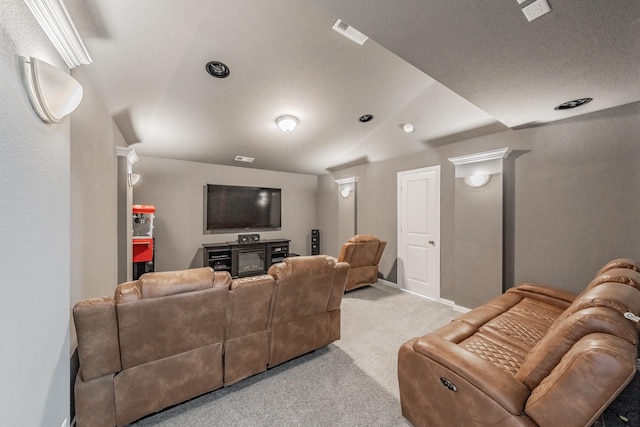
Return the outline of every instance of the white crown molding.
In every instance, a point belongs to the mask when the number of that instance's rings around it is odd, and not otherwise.
[[[355,183],[359,181],[357,180],[360,178],[353,176],[355,177],[350,177],[342,179],[339,179],[335,180],[335,183],[339,185]]]
[[[24,0],[27,5],[69,68],[73,68],[82,64],[90,64],[92,61],[64,5],[61,0]]]
[[[498,159],[503,159],[507,157],[511,151],[508,147],[499,149],[462,156],[449,158],[448,160],[457,166],[460,165]]]
[[[130,165],[132,165],[136,163],[139,159],[134,149],[129,147],[116,146],[116,152],[117,156],[124,157],[126,157]]]

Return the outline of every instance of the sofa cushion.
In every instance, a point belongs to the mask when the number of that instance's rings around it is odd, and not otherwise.
[[[230,288],[230,305],[228,313],[228,324],[227,339],[240,337],[260,331],[266,331],[268,327],[269,316],[273,297],[273,293],[275,286],[275,280],[272,276],[266,275],[260,275],[232,280]]]
[[[517,312],[510,311],[496,317],[482,326],[481,331],[486,334],[490,335],[497,336],[519,347],[524,351],[527,352],[543,338],[548,329],[549,325],[539,322],[535,319],[530,319]]]
[[[229,291],[230,299],[230,304],[228,312],[228,327],[225,345],[225,357],[224,382],[226,386],[266,370],[269,359],[269,336],[268,331],[271,308],[276,281],[270,275],[261,275],[233,280]]]
[[[542,340],[538,342],[529,353],[516,375],[518,379],[522,381],[532,390],[549,374],[576,342],[585,336],[592,333],[606,333],[616,336],[637,346],[637,329],[636,325],[624,317],[624,312],[630,309],[636,310],[640,309],[640,293],[635,289],[619,283],[607,283],[593,289],[589,292],[576,299],[570,308],[551,326]]]
[[[225,341],[226,317],[229,297],[227,288],[210,288],[203,290],[177,294],[159,298],[148,298],[117,305],[122,368],[127,369],[146,363],[212,344]]]
[[[619,283],[605,282],[584,291],[573,302],[557,319],[556,323],[560,322],[574,313],[582,309],[592,307],[607,307],[616,310],[622,314],[628,311],[638,315],[640,308],[640,292],[633,287],[623,283]]]
[[[515,375],[526,357],[527,352],[516,346],[501,338],[478,332],[460,343],[459,346],[481,358],[488,361],[509,374]]]
[[[272,325],[277,325],[325,312],[333,307],[339,307],[349,265],[345,263],[336,263],[334,258],[327,256],[298,257],[288,258],[283,262],[273,265],[269,270],[269,274],[275,278],[278,283],[272,314]],[[334,284],[341,285],[336,287]]]
[[[588,290],[603,283],[611,282],[622,283],[632,286],[640,290],[640,272],[631,269],[623,268],[611,268],[595,277],[589,284],[585,290]]]
[[[219,287],[228,289],[231,283],[231,277],[228,272],[215,272],[210,266],[201,268],[177,271],[158,272],[154,272],[143,274],[139,280],[119,285],[116,290],[115,298],[118,303],[123,303],[133,301],[140,299],[155,298]]]
[[[630,269],[635,271],[640,272],[640,263],[634,259],[628,258],[619,258],[611,261],[604,265],[598,272],[596,275],[597,277],[608,270],[615,268],[621,268]]]

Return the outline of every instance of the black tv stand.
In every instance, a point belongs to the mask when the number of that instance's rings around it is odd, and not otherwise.
[[[204,260],[204,266],[209,266],[217,271],[228,271],[233,278],[253,276],[257,275],[264,274],[272,264],[280,262],[289,255],[289,239],[270,239],[257,242],[245,243],[231,242],[203,244]]]

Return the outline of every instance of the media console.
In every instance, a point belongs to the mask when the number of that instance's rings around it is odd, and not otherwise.
[[[228,271],[232,277],[245,277],[265,274],[269,267],[273,264],[281,261],[289,255],[289,239],[271,239],[258,242],[245,243],[233,242],[203,244],[204,260],[204,266],[209,266],[217,271]]]

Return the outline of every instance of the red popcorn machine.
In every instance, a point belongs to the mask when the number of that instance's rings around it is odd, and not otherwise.
[[[132,237],[133,248],[132,252],[133,270],[133,279],[136,280],[141,275],[147,272],[154,271],[154,257],[155,251],[153,233],[153,224],[156,210],[154,205],[133,205],[132,209],[133,215],[133,230]]]

